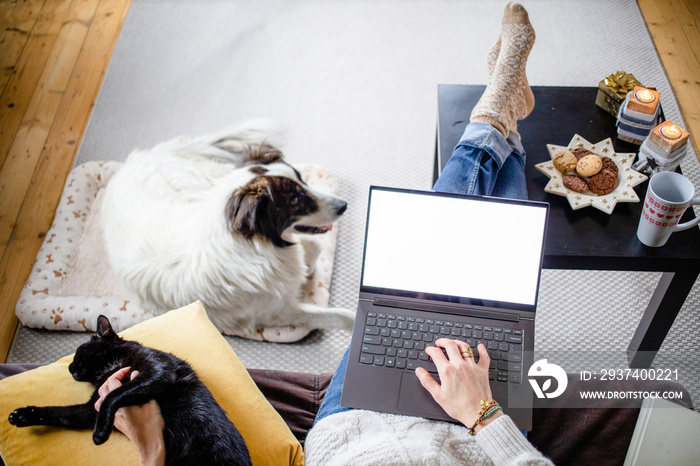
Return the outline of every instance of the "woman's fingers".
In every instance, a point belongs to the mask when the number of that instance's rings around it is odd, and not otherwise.
[[[447,353],[449,360],[453,362],[458,361],[462,359],[461,351],[456,341],[444,339],[439,339],[436,343],[445,349]]]
[[[474,361],[472,348],[465,342],[456,340],[442,339],[438,339],[435,344],[445,349],[450,360],[451,361],[458,361],[462,360],[468,363],[470,358],[472,363]]]
[[[98,412],[106,396],[110,393],[117,388],[122,385],[122,381],[126,376],[130,370],[130,367],[125,367],[120,369],[111,375],[98,389],[98,393],[100,397],[95,403],[95,408]],[[132,379],[133,381],[133,374]]]
[[[489,367],[490,363],[490,357],[486,348],[483,344],[479,344],[478,348],[477,348],[479,352],[479,366],[483,366],[487,368]]]
[[[415,371],[418,378],[424,388],[435,398],[439,393],[440,389],[440,385],[424,368],[420,367]]]

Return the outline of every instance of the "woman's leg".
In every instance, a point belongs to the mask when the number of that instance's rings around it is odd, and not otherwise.
[[[511,132],[507,140],[513,151],[503,164],[499,173],[496,184],[491,195],[495,197],[518,199],[528,199],[527,187],[525,175],[525,169],[526,157],[524,149],[520,140],[516,133]]]
[[[517,132],[517,121],[527,117],[534,107],[534,97],[526,76],[527,59],[535,41],[535,31],[529,21],[528,13],[522,5],[510,2],[505,6],[499,39],[487,56],[490,78],[487,88],[481,98],[472,111],[470,121],[478,121],[491,124],[506,137],[512,132]],[[497,59],[493,60],[496,50],[498,50]]]
[[[487,56],[489,71],[489,83],[480,100],[472,110],[470,123],[433,189],[442,191],[513,198],[527,198],[524,174],[525,155],[517,130],[517,121],[528,116],[534,107],[534,98],[526,77],[526,62],[536,37],[526,10],[519,4],[509,3],[505,8],[499,37]]]
[[[526,11],[521,5],[509,3],[504,10],[500,37],[488,55],[490,81],[484,94],[472,112],[470,123],[433,189],[441,191],[518,198],[527,198],[524,173],[525,154],[516,131],[517,120],[525,118],[535,105],[524,72],[526,60],[535,38]],[[330,383],[318,412],[315,422],[329,415],[349,410],[340,405],[340,401],[349,352],[349,347],[339,365]]]
[[[463,135],[433,188],[436,191],[523,199],[527,199],[524,169],[525,163],[525,153],[518,137],[513,132],[507,139],[495,128],[489,124],[481,122],[472,122],[467,127]]]

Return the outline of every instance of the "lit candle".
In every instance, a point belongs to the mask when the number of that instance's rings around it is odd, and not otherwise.
[[[645,88],[638,86],[636,86],[631,93],[627,105],[627,109],[647,115],[651,118],[656,114],[659,105],[660,93],[652,89]]]
[[[665,137],[669,139],[677,139],[681,137],[682,133],[681,129],[677,126],[672,123],[665,126],[663,126],[659,129],[660,133]]]
[[[682,129],[681,127],[670,121],[665,121],[650,131],[649,140],[666,153],[669,154],[673,153],[687,143],[689,133]]]
[[[646,89],[641,89],[634,93],[635,97],[641,102],[645,103],[649,103],[653,102],[656,98],[655,96],[650,90]]]

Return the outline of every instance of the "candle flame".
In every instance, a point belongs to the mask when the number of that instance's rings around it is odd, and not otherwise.
[[[646,89],[641,89],[637,91],[636,91],[634,95],[640,101],[645,103],[649,103],[654,101],[655,100],[655,96],[650,90]]]

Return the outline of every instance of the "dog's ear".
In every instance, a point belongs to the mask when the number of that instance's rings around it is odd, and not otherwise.
[[[234,191],[227,205],[227,218],[229,229],[233,232],[237,232],[248,238],[252,237],[255,233],[256,214],[259,204],[265,200],[270,195],[266,191],[259,186],[252,186],[250,184]]]
[[[228,203],[226,212],[228,225],[231,232],[241,234],[248,239],[257,234],[269,239],[272,243],[279,247],[285,247],[293,244],[281,239],[281,233],[284,229],[279,227],[279,216],[275,209],[269,184],[265,177],[259,177],[247,185],[234,191]]]
[[[265,165],[280,162],[283,158],[282,152],[278,149],[266,143],[263,143],[258,146],[249,146],[246,155],[248,163]]]

